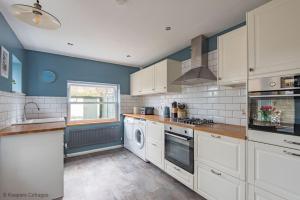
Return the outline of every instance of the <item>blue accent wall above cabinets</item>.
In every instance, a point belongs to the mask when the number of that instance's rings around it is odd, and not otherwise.
[[[5,19],[1,12],[0,13],[0,46],[2,46],[9,51],[10,61],[9,78],[7,79],[1,76],[0,77],[0,90],[2,91],[11,92],[12,90],[12,63],[13,65],[12,59],[12,55],[16,56],[20,62],[22,62],[24,69],[25,57],[25,51],[22,45],[13,31]],[[23,81],[24,79],[24,71],[23,73]],[[25,89],[21,90],[24,91],[24,90]]]
[[[105,83],[120,84],[121,94],[130,94],[130,74],[138,70],[138,68],[124,66],[115,64],[100,62],[89,60],[65,56],[33,51],[26,51],[27,65],[26,78],[26,94],[30,96],[60,96],[64,97],[67,96],[67,80],[92,82]],[[53,71],[56,75],[56,80],[52,83],[47,83],[42,80],[42,73],[46,70]]]
[[[208,47],[208,52],[213,51],[217,49],[217,41],[218,36],[222,35],[226,33],[246,25],[246,21],[235,26],[229,28],[208,38],[207,37]],[[147,65],[147,67],[158,62],[167,58],[173,59],[175,60],[182,61],[187,60],[191,58],[191,46],[189,46],[170,55],[155,62],[149,65]]]

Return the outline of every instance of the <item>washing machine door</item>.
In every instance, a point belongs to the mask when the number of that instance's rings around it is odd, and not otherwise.
[[[140,128],[136,128],[134,132],[134,139],[135,145],[136,145],[138,149],[142,149],[144,146],[145,141],[145,137],[144,133]]]

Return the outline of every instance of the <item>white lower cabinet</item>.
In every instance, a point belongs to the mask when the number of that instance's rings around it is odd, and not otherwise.
[[[8,193],[15,194],[28,194],[27,199],[43,199],[45,200],[56,199],[63,196],[64,172],[64,148],[63,150],[64,135],[64,131],[50,131],[52,132],[30,133],[17,135],[5,136],[1,137],[0,144],[0,199],[6,200],[13,199],[19,199],[17,198],[9,197],[5,198],[2,194]],[[44,195],[42,198],[36,198],[29,196],[34,193]]]
[[[195,191],[208,200],[245,200],[246,196],[245,191],[245,182],[235,178],[231,176],[221,172],[215,169],[200,163],[196,163],[196,169],[195,180],[196,182],[195,187]]]
[[[174,178],[188,187],[192,189],[194,188],[194,175],[189,173],[186,171],[178,167],[170,162],[166,160],[165,161],[165,172],[169,174],[170,176],[174,177]]]
[[[254,187],[253,185],[249,185],[248,188],[248,200],[289,200],[287,199],[286,199],[276,196],[273,194],[258,188],[259,187]]]
[[[152,121],[147,121],[146,126],[146,159],[152,163],[153,164],[162,169],[164,169],[164,124]]]
[[[270,192],[283,198],[290,200],[300,200],[300,150],[291,149],[272,145],[249,141],[248,144],[248,179],[249,183],[255,186]]]
[[[245,181],[245,166],[246,158],[245,160],[246,155],[245,150],[245,140],[238,139],[219,135],[209,133],[200,131],[195,131],[197,145],[196,146],[195,158],[200,162],[217,169],[230,175]]]

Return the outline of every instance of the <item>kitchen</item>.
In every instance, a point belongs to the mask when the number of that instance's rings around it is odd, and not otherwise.
[[[0,92],[0,200],[17,199],[167,199],[248,200],[299,200],[300,174],[299,102],[300,72],[300,29],[298,25],[300,2],[296,0],[266,0],[244,1],[231,0],[226,3],[215,1],[203,1],[173,2],[122,0],[97,2],[92,0],[92,4],[52,1],[0,0],[0,43],[1,47]],[[74,16],[68,9],[80,13],[83,7],[89,11]],[[154,11],[157,15],[146,18],[150,11]],[[91,14],[97,15],[99,22]],[[99,23],[101,29],[93,23]]]

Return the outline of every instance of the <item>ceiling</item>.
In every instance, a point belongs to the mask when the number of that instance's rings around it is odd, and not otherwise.
[[[0,0],[0,7],[1,11],[23,45],[26,49],[58,54],[71,56],[131,66],[145,66],[186,47],[190,45],[190,40],[194,37],[200,34],[210,36],[237,24],[245,20],[245,13],[268,1],[269,0],[150,0],[40,0],[43,9],[55,15],[62,23],[61,29],[55,31],[39,29],[23,23],[15,19],[10,15],[9,10],[10,5],[17,3],[32,5],[35,0]],[[173,28],[169,31],[164,30],[167,25]],[[74,46],[67,45],[68,42],[74,43]],[[132,55],[128,59],[127,55]]]

